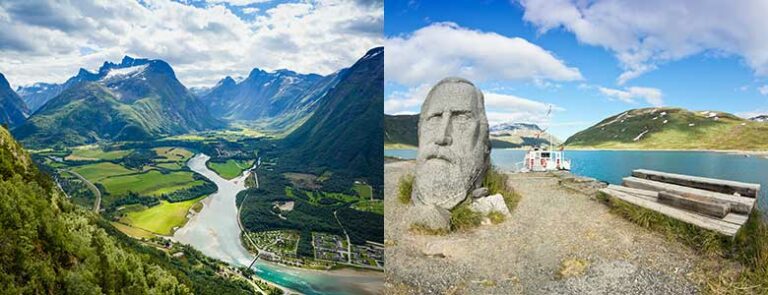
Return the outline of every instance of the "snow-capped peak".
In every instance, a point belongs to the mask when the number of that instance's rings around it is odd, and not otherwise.
[[[120,68],[110,69],[106,76],[102,79],[110,79],[115,77],[132,76],[141,73],[143,73],[146,68],[147,68],[148,64],[144,64],[144,65],[135,66],[123,68]]]

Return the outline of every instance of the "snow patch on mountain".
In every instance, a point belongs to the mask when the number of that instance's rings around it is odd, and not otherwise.
[[[133,76],[137,74],[143,73],[148,66],[148,63],[143,65],[135,66],[123,68],[110,69],[106,76],[102,79],[106,80],[118,77]]]

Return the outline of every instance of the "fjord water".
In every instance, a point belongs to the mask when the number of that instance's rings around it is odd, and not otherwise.
[[[572,172],[577,175],[590,177],[613,184],[621,184],[623,178],[629,176],[634,169],[647,169],[667,172],[761,184],[761,195],[759,207],[764,210],[768,207],[768,160],[763,156],[748,156],[728,153],[696,151],[620,151],[610,150],[588,151],[583,150],[575,151],[565,150],[565,157],[571,160]],[[492,164],[504,170],[511,171],[515,169],[515,164],[524,160],[525,150],[499,149],[493,149],[491,155]],[[392,156],[407,159],[414,159],[417,154],[416,150],[385,150],[385,156]]]
[[[211,158],[207,155],[198,154],[187,163],[190,169],[204,176],[215,183],[218,188],[217,192],[204,199],[204,207],[201,212],[192,217],[186,225],[175,232],[174,239],[182,243],[189,244],[206,255],[239,266],[248,266],[254,258],[241,244],[240,235],[241,231],[237,221],[238,216],[235,201],[237,193],[245,189],[245,175],[239,177],[232,180],[226,180],[207,167],[205,163]],[[335,271],[318,271],[286,267],[272,263],[259,261],[253,267],[259,277],[300,293],[305,294],[329,294],[336,295],[359,294],[374,294],[383,287],[383,274],[351,270]]]

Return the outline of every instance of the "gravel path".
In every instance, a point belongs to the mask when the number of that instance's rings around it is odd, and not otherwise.
[[[608,207],[589,196],[560,186],[556,177],[538,175],[510,174],[510,183],[523,197],[510,219],[498,225],[487,225],[468,232],[451,233],[445,236],[418,235],[409,232],[402,215],[407,206],[397,201],[397,187],[400,177],[413,172],[414,162],[404,161],[385,164],[385,195],[386,293],[410,294],[694,294],[699,292],[697,265],[713,262],[698,256],[689,248],[629,222],[609,212]]]

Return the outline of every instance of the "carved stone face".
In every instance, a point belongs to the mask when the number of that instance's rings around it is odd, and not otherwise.
[[[484,107],[484,99],[482,94],[471,82],[458,78],[446,78],[433,87],[422,106],[419,122],[419,147],[416,168],[416,177],[413,198],[416,205],[432,205],[450,210],[467,197],[467,193],[481,184],[485,172],[489,164],[489,155],[490,151],[488,125]]]

